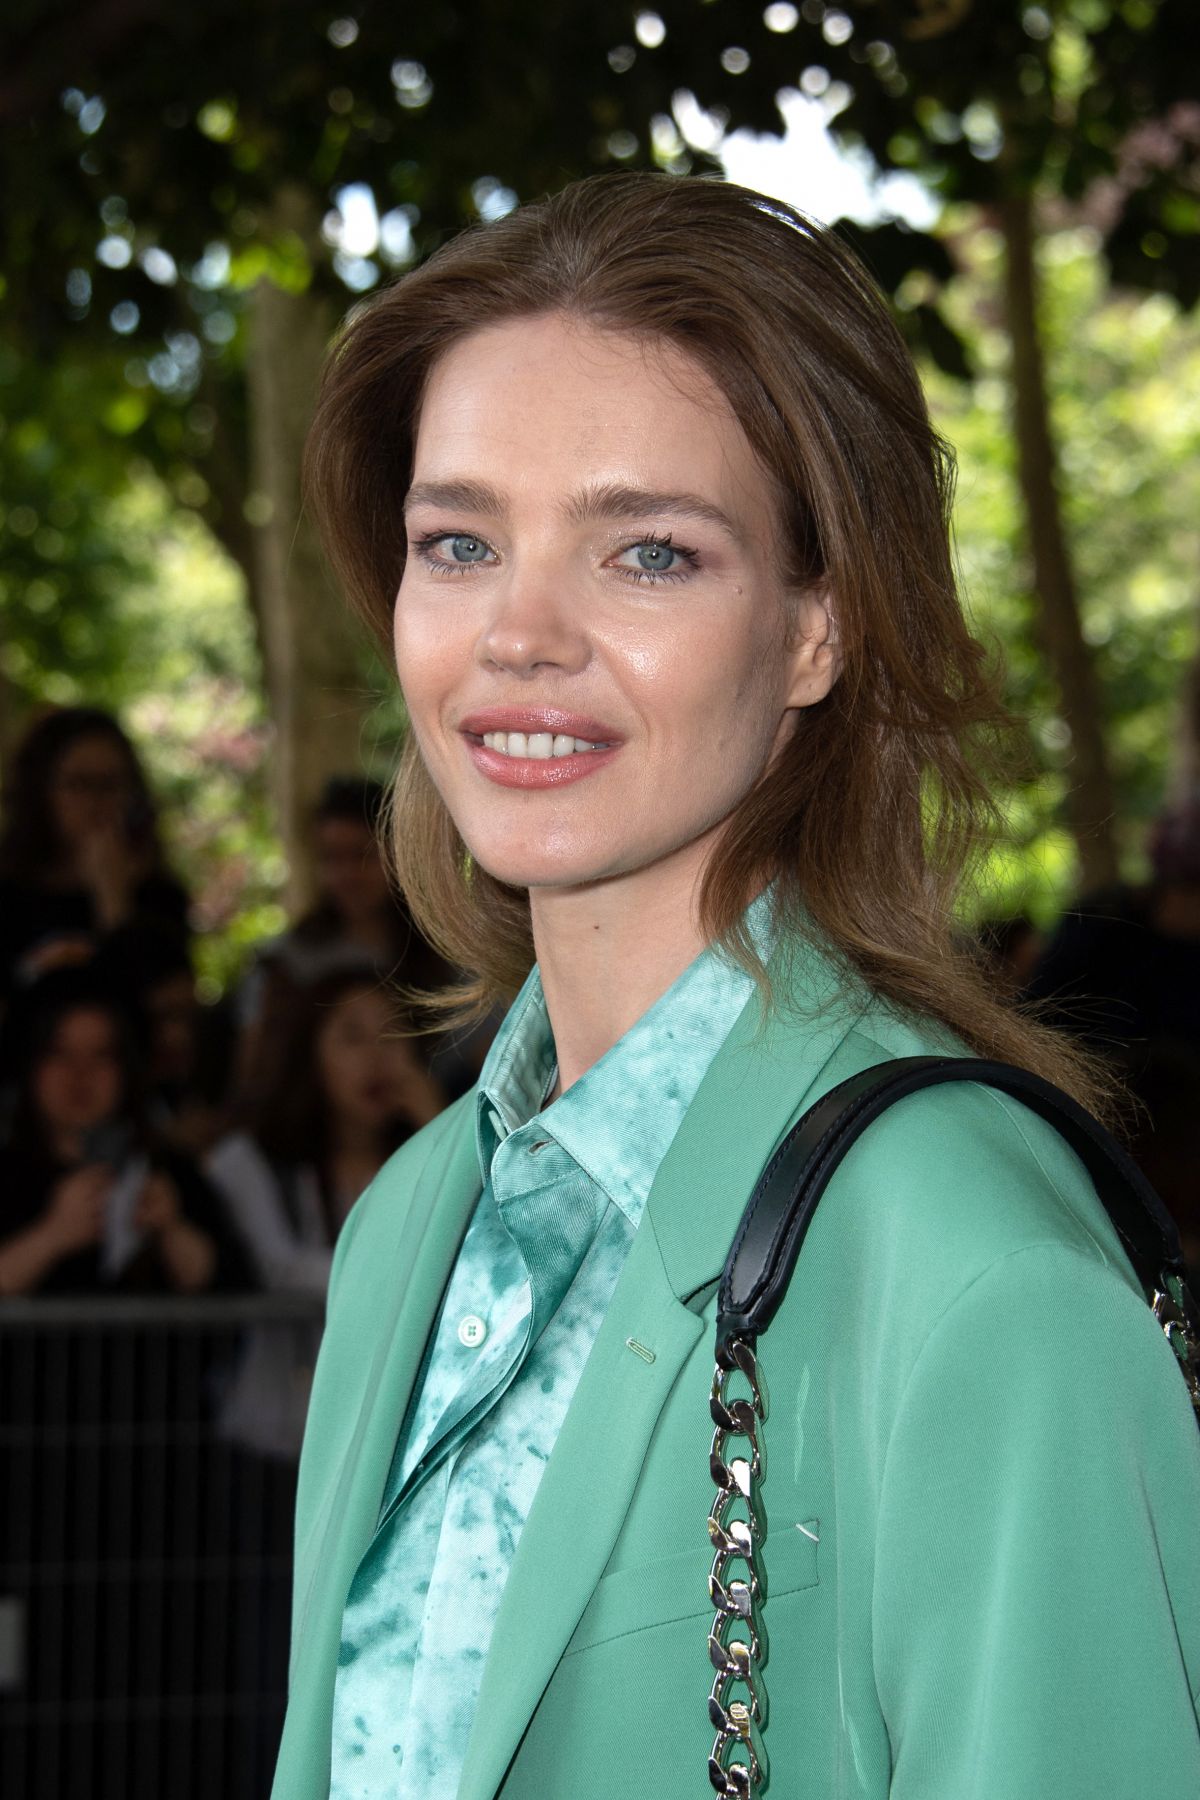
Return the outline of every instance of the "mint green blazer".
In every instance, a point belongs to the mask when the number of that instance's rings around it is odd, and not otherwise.
[[[1179,1373],[1080,1164],[1044,1121],[994,1091],[958,1084],[914,1095],[875,1124],[849,1155],[823,1200],[784,1304],[759,1346],[769,1394],[765,1480],[770,1794],[786,1800],[1136,1800],[1149,1794],[1200,1795],[1200,1442]],[[742,1208],[768,1155],[793,1119],[834,1083],[882,1058],[945,1048],[943,1039],[843,990],[820,954],[805,948],[784,975],[784,1002],[762,1029],[753,999],[709,1070],[666,1159],[522,1535],[498,1616],[459,1795],[468,1800],[610,1800],[617,1792],[689,1800],[707,1792],[709,1411],[716,1282]],[[345,1595],[374,1527],[399,1425],[479,1183],[470,1095],[400,1149],[353,1212],[339,1243],[300,1474],[290,1699],[273,1800],[326,1800],[331,1708]]]

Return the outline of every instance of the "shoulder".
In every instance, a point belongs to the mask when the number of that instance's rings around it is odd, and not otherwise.
[[[1128,1284],[1136,1285],[1104,1208],[1082,1163],[1053,1125],[1014,1098],[986,1084],[958,1081],[919,1091],[892,1106],[867,1128],[847,1155],[837,1180],[867,1229],[904,1242],[935,1264],[942,1276],[970,1280],[997,1259],[1034,1245],[1057,1245],[1114,1268]],[[869,1010],[848,1036],[846,1048],[860,1068],[898,1057],[960,1050],[934,1027],[893,1018],[881,1009]]]
[[[219,1182],[235,1181],[250,1178],[260,1182],[273,1179],[269,1163],[263,1152],[250,1134],[244,1131],[230,1132],[216,1142],[205,1158],[204,1165],[206,1172]]]
[[[900,1421],[917,1419],[923,1455],[940,1430],[958,1434],[964,1405],[1021,1441],[1053,1442],[1083,1407],[1110,1432],[1126,1432],[1135,1415],[1164,1430],[1194,1489],[1197,1473],[1197,1438],[1179,1370],[1085,1168],[1053,1126],[1007,1095],[977,1083],[956,1082],[912,1094],[875,1119],[849,1151],[821,1200],[776,1324],[775,1367],[812,1367],[812,1387],[824,1384],[845,1432],[866,1446],[867,1461],[876,1467]],[[845,1037],[830,1081],[893,1057],[947,1050],[934,1031],[870,1009]]]
[[[1048,1304],[1077,1322],[1085,1337],[1137,1342],[1172,1359],[1085,1167],[1051,1124],[1005,1094],[973,1082],[952,1082],[899,1100],[866,1128],[846,1155],[818,1206],[784,1309],[798,1334],[818,1320],[833,1366],[875,1370],[867,1386],[887,1413],[932,1334],[969,1318],[974,1305],[987,1305],[1001,1339],[1012,1345],[1027,1338]],[[844,1039],[825,1085],[891,1058],[947,1050],[937,1031],[870,1007]]]

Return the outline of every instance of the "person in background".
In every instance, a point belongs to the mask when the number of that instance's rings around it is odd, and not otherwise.
[[[266,992],[273,977],[293,988],[309,984],[339,968],[370,966],[382,978],[394,978],[414,986],[435,986],[448,980],[453,972],[416,932],[406,906],[391,889],[377,834],[385,797],[380,784],[356,778],[334,778],[329,782],[314,815],[312,844],[317,896],[311,908],[280,936],[262,945],[243,989],[242,1007],[245,1023],[253,1023],[269,1001]]]
[[[210,1153],[205,1167],[248,1251],[263,1287],[324,1298],[335,1241],[349,1209],[394,1149],[441,1110],[445,1099],[407,1039],[397,1034],[395,1009],[368,967],[338,971],[295,993],[273,1084],[246,1118],[245,1128],[226,1135]],[[254,1332],[224,1412],[226,1435],[267,1454],[294,1456],[298,1451],[319,1332],[302,1326],[288,1333],[274,1330]]]
[[[106,1290],[196,1293],[245,1283],[246,1266],[211,1188],[192,1160],[158,1142],[147,1123],[134,1026],[122,1008],[89,971],[59,970],[43,978],[6,1020],[9,1055],[22,1068],[10,1128],[0,1152],[0,1295],[97,1292]]]
[[[97,954],[96,968],[127,1005],[137,1026],[144,1052],[148,1108],[155,1127],[166,1140],[193,1156],[203,1156],[229,1128],[236,1033],[231,1008],[224,1000],[213,1006],[200,1005],[189,946],[173,933],[149,924],[122,928],[110,936]]]
[[[401,989],[425,992],[444,988],[456,973],[417,930],[405,901],[389,880],[378,835],[386,794],[378,782],[341,777],[330,780],[314,816],[313,846],[318,898],[299,922],[261,947],[237,997],[241,1033],[238,1089],[250,1105],[257,1105],[264,1092],[264,1071],[271,1069],[271,1044],[285,1028],[296,990],[338,970],[370,968],[382,980],[394,982]],[[432,1031],[421,1038],[419,1051],[451,1098],[465,1089],[474,1078],[491,1035],[460,1033],[454,1041]]]
[[[1126,1123],[1130,1151],[1177,1221],[1194,1288],[1200,1276],[1200,792],[1161,811],[1150,835],[1151,880],[1141,887],[1125,883],[1085,897],[1061,919],[1033,970],[1024,997],[1037,1003],[1039,1016],[1105,1054],[1118,1068],[1131,1102]]]
[[[1062,918],[1031,974],[1024,996],[1040,1003],[1039,1016],[1091,1044],[1136,1077],[1151,1044],[1176,1043],[1200,1055],[1200,793],[1162,811],[1153,827],[1149,846],[1152,880],[1142,887],[1125,884],[1085,897]]]
[[[975,928],[972,949],[981,966],[994,980],[998,989],[1006,998],[1014,999],[1022,991],[1042,950],[1042,938],[1033,920],[1025,912],[984,918]]]
[[[1136,1104],[1129,1143],[1130,1152],[1177,1222],[1192,1292],[1200,1292],[1200,1051],[1177,1040],[1158,1039],[1147,1044],[1130,1079],[1130,1092]]]
[[[166,866],[147,782],[130,740],[110,713],[90,706],[55,710],[35,722],[16,751],[7,797],[5,826],[0,834],[0,1001],[53,967],[86,960],[106,935],[121,927],[150,922],[186,941],[188,895]]]
[[[244,1128],[225,1135],[208,1156],[206,1166],[251,1254],[265,1287],[323,1293],[337,1232],[354,1201],[396,1147],[443,1108],[444,1097],[405,1037],[396,1034],[394,1007],[368,967],[338,971],[294,993],[270,1087],[246,1115]]]

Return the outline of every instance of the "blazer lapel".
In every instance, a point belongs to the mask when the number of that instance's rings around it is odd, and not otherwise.
[[[459,1790],[459,1800],[492,1800],[533,1711],[611,1555],[654,1426],[681,1367],[703,1331],[703,1320],[680,1304],[673,1295],[652,1233],[643,1228],[637,1234],[522,1531],[497,1617]],[[630,1337],[640,1346],[641,1355],[627,1347]]]
[[[329,1759],[329,1707],[340,1646],[342,1614],[354,1572],[372,1538],[398,1432],[448,1275],[481,1188],[470,1105],[450,1127],[458,1133],[448,1151],[430,1155],[412,1185],[410,1202],[387,1215],[381,1207],[366,1222],[379,1240],[368,1287],[359,1280],[357,1317],[344,1321],[339,1341],[329,1336],[322,1348],[313,1415],[322,1421],[321,1441],[305,1449],[298,1514],[307,1523],[297,1547],[296,1624],[292,1641],[301,1648],[291,1670],[290,1695],[275,1792],[290,1797],[311,1791],[314,1772],[323,1771],[327,1788]],[[309,1482],[324,1484],[317,1493],[303,1491]]]
[[[710,1068],[653,1183],[647,1209],[521,1534],[492,1636],[476,1717],[459,1789],[459,1800],[493,1800],[526,1727],[612,1553],[661,1410],[686,1359],[705,1330],[703,1318],[682,1302],[717,1280],[746,1200],[771,1150],[798,1112],[845,1071],[830,1062],[861,1008],[850,1008],[842,985],[824,959],[804,948],[787,961],[771,963],[780,992],[811,1013],[810,1027],[774,1012],[763,1026],[757,996],[751,999]],[[654,1355],[652,1362],[628,1348],[630,1339]]]

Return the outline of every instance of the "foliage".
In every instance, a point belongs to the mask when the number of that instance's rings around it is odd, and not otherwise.
[[[34,697],[65,702],[84,691],[107,695],[130,651],[120,626],[120,595],[129,582],[147,573],[135,547],[111,530],[108,509],[127,481],[123,459],[113,454],[115,438],[94,422],[122,401],[122,376],[110,359],[65,358],[51,368],[23,365],[10,348],[0,348],[0,601],[4,619],[0,671],[18,706]]]
[[[1142,868],[1146,827],[1162,801],[1170,764],[1180,673],[1197,653],[1196,517],[1200,516],[1200,420],[1192,399],[1200,381],[1200,332],[1167,297],[1114,293],[1105,283],[1092,233],[1072,229],[1045,238],[1041,250],[1047,336],[1054,376],[1053,408],[1067,478],[1067,520],[1084,596],[1084,631],[1097,653],[1121,810],[1120,835],[1130,873]],[[965,272],[948,289],[947,304],[980,372],[969,389],[927,368],[924,375],[937,421],[959,454],[957,544],[964,585],[977,627],[1004,659],[1008,705],[1029,730],[1029,767],[1007,799],[1012,839],[982,870],[973,910],[990,914],[1024,909],[1045,920],[1068,898],[1073,866],[1068,839],[1055,822],[1066,774],[1062,758],[1065,736],[1036,636],[1035,605],[1025,559],[1007,423],[1006,348],[998,323],[999,239],[977,226],[956,239]]]
[[[1043,245],[1051,374],[1088,635],[1101,662],[1131,850],[1163,784],[1172,686],[1191,645],[1195,432],[1184,401],[1198,370],[1195,333],[1166,300],[1136,301],[1105,289],[1097,250],[1124,283],[1194,301],[1200,289],[1200,203],[1196,202],[1200,17],[1190,0],[811,0],[760,7],[715,0],[657,0],[653,12],[606,0],[585,8],[507,0],[412,10],[280,0],[96,7],[76,0],[16,0],[3,22],[0,169],[10,201],[0,220],[2,265],[0,598],[6,626],[0,676],[24,703],[87,696],[125,710],[176,825],[173,848],[212,929],[209,979],[227,979],[243,941],[272,925],[280,872],[266,808],[262,760],[268,736],[246,581],[261,504],[247,476],[246,297],[264,274],[285,287],[358,295],[434,247],[448,232],[591,170],[643,164],[678,170],[712,166],[722,123],[778,130],[777,91],[791,86],[821,100],[843,144],[867,148],[881,168],[913,170],[950,208],[948,237],[927,238],[894,222],[854,236],[924,354],[938,415],[962,455],[960,547],[979,617],[1007,651],[1013,708],[1036,723],[1036,776],[1013,786],[1014,846],[987,866],[988,910],[1024,899],[1043,911],[1068,877],[1067,845],[1052,823],[1062,788],[1061,736],[1039,650],[1014,494],[988,206],[1008,187],[1037,184],[1059,230]],[[399,723],[379,670],[364,667],[364,686],[380,695],[369,752],[386,763]],[[713,130],[706,149],[684,139],[678,93],[691,93]],[[224,560],[187,511],[201,515],[233,561]]]
[[[88,460],[73,464],[49,418],[32,421],[11,415],[0,444],[6,504],[0,529],[0,596],[5,622],[3,669],[25,719],[47,704],[98,703],[119,716],[144,759],[158,803],[169,858],[193,896],[202,991],[214,998],[236,971],[248,944],[284,923],[278,899],[285,875],[267,792],[266,765],[270,742],[258,657],[241,575],[189,509],[178,506],[144,466],[100,458],[87,484]],[[78,370],[66,371],[63,398],[75,395]]]
[[[716,164],[683,140],[674,112],[679,92],[695,93],[710,119],[778,132],[777,94],[827,50],[820,7],[750,9],[677,0],[645,13],[610,0],[584,8],[500,0],[408,12],[367,6],[343,15],[309,0],[211,0],[204,8],[169,0],[154,9],[82,7],[78,0],[44,0],[7,16],[0,101],[0,176],[16,203],[0,216],[6,326],[10,339],[45,355],[88,338],[125,351],[127,431],[185,502],[201,510],[245,568],[256,497],[248,491],[243,375],[246,294],[263,275],[289,288],[334,287],[343,302],[436,246],[447,233],[592,170],[642,164],[682,171]],[[894,235],[878,245],[886,276],[942,254],[929,240]],[[359,211],[358,236],[350,227],[350,195]]]

